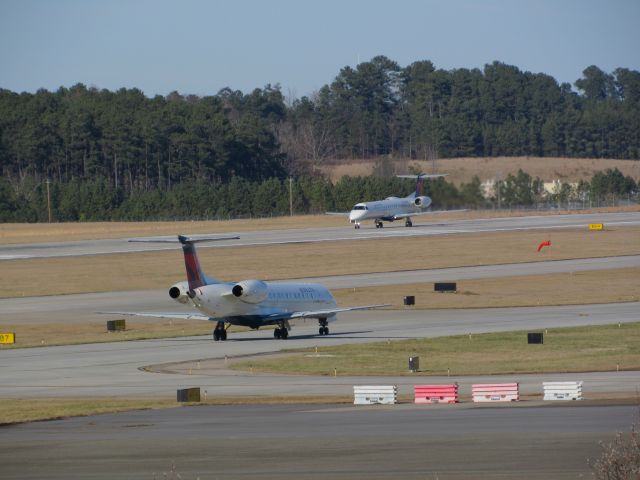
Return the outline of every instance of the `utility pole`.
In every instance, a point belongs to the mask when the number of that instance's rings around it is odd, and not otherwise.
[[[47,192],[47,196],[48,216],[48,223],[51,223],[52,221],[51,203],[50,198],[50,190],[49,186],[50,182],[48,178],[46,181]]]
[[[292,189],[292,178],[290,175],[289,180],[289,200],[290,212],[290,216],[293,216],[293,208]]]

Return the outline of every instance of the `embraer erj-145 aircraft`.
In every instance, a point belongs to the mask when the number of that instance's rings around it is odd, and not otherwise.
[[[349,214],[349,221],[354,224],[356,229],[360,229],[360,223],[364,220],[373,219],[375,224],[376,228],[383,228],[383,221],[392,222],[396,220],[404,219],[406,228],[413,225],[411,219],[412,216],[434,213],[427,211],[432,202],[431,198],[423,195],[423,182],[425,178],[434,178],[447,176],[444,174],[419,174],[417,175],[396,175],[400,178],[411,178],[417,180],[415,191],[406,197],[401,198],[395,197],[389,197],[383,200],[358,203],[352,209]]]
[[[169,289],[169,296],[177,302],[194,307],[202,313],[103,312],[102,313],[162,318],[199,319],[217,322],[213,334],[213,340],[227,340],[227,329],[229,325],[239,325],[257,329],[263,326],[275,325],[274,337],[278,339],[287,339],[290,328],[290,321],[303,318],[317,318],[319,323],[319,335],[329,335],[328,322],[335,320],[336,314],[342,312],[383,307],[390,305],[374,305],[338,308],[334,298],[327,288],[320,284],[267,282],[256,280],[246,280],[235,283],[224,283],[208,276],[202,271],[196,252],[195,243],[209,241],[236,239],[240,237],[216,237],[190,238],[180,235],[176,238],[182,246],[187,276],[187,281],[178,282]],[[164,243],[177,241],[167,239],[130,241],[159,242]]]

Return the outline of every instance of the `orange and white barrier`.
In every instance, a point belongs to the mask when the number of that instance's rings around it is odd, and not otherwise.
[[[507,383],[505,384],[472,384],[472,394],[473,402],[504,402],[519,401],[519,383]]]
[[[414,386],[414,395],[416,404],[447,403],[458,403],[458,383],[453,384],[439,385],[418,385]]]

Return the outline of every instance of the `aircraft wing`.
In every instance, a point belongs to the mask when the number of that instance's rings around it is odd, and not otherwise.
[[[302,318],[315,318],[333,315],[337,313],[350,311],[372,309],[391,306],[391,304],[380,304],[376,305],[372,305],[326,309],[307,311],[292,312],[269,315],[264,317],[264,320],[271,321],[290,320]]]
[[[212,320],[209,316],[197,313],[164,312],[132,312],[112,311],[107,312],[95,312],[101,314],[126,315],[132,316],[136,316],[158,318],[180,319],[185,320]]]
[[[349,216],[350,212],[325,212],[326,215],[330,215],[345,216]]]
[[[454,213],[468,211],[465,209],[460,209],[456,210],[446,210],[430,211],[432,210],[422,212],[412,213],[406,213],[394,214],[393,218],[396,220],[422,215],[434,215],[446,213]]]

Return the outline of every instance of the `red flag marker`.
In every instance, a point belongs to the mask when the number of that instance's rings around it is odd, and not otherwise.
[[[546,240],[546,241],[541,242],[538,247],[537,251],[540,252],[542,248],[546,246],[549,247],[551,246],[551,242],[550,240]]]

